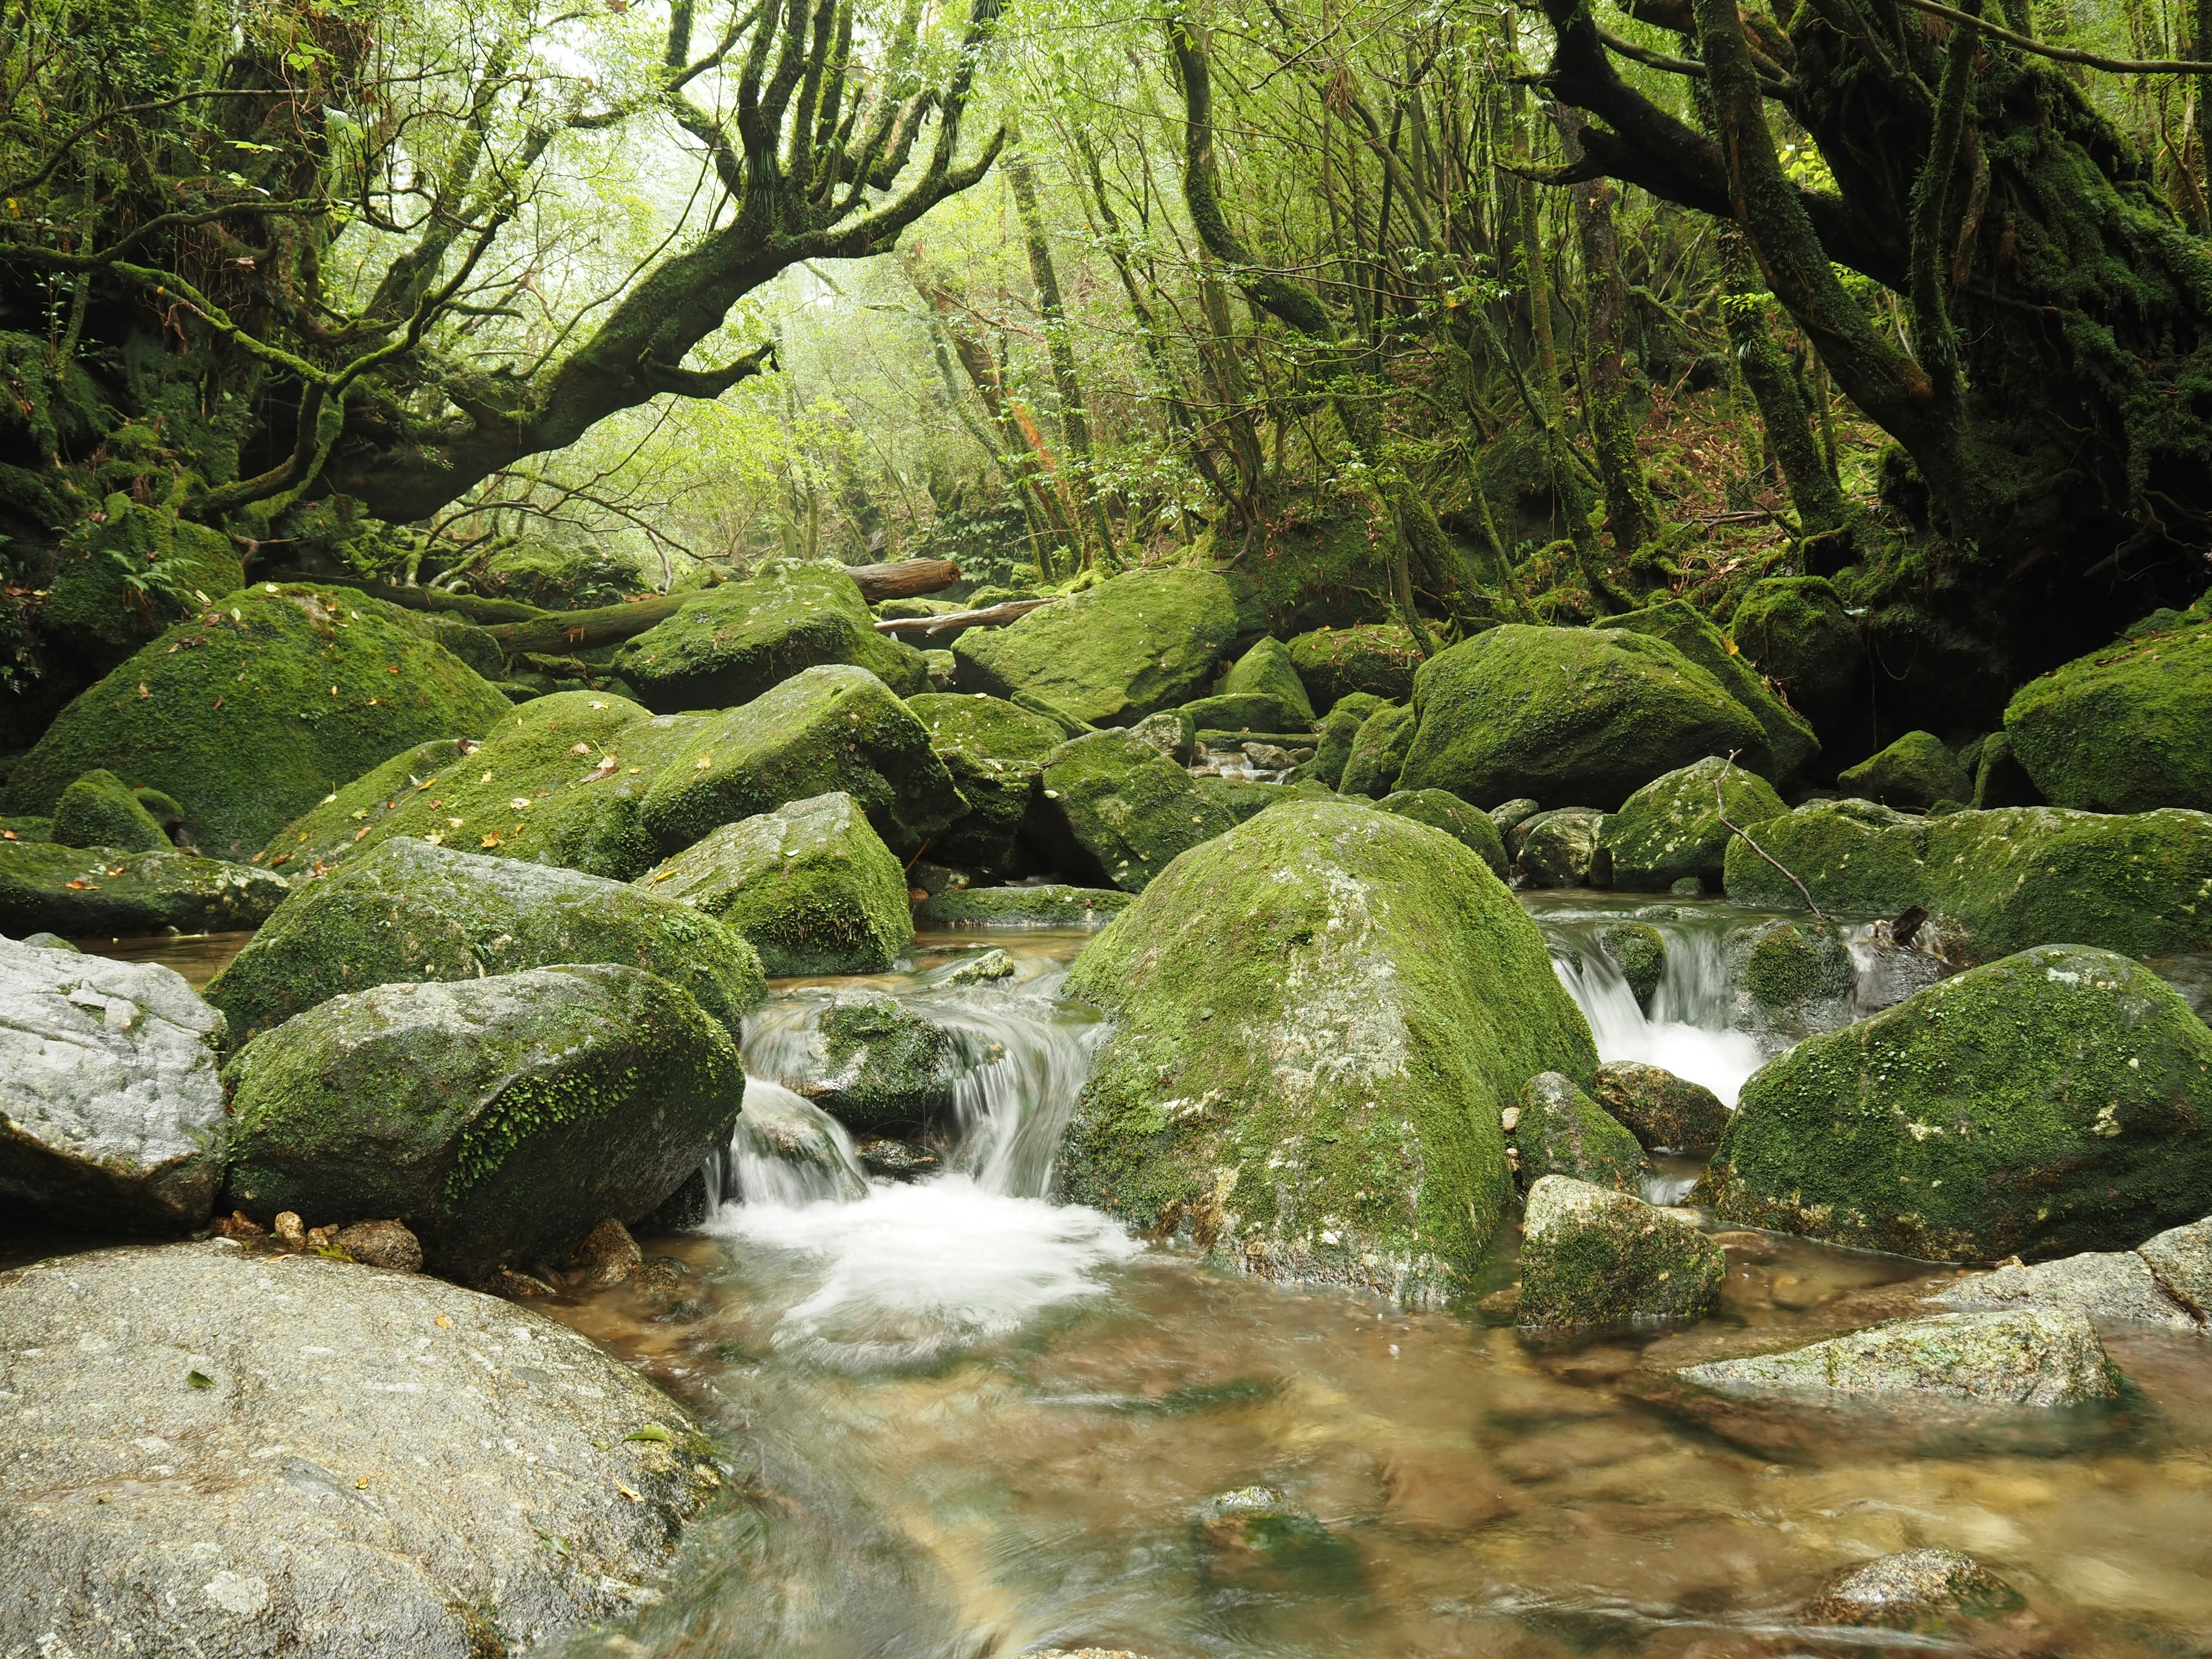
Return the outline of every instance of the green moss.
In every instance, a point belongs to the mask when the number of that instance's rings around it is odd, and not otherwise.
[[[1716,1308],[1726,1274],[1726,1254],[1692,1227],[1629,1194],[1568,1178],[1554,1176],[1531,1188],[1525,1224],[1518,1323],[1534,1330],[1613,1327],[1701,1316]]]
[[[1182,705],[1180,711],[1189,718],[1197,730],[1255,735],[1291,732],[1309,725],[1310,720],[1302,720],[1274,697],[1256,693],[1243,692],[1207,696]]]
[[[40,622],[43,628],[78,651],[89,653],[102,667],[113,662],[173,622],[240,586],[245,578],[239,550],[220,530],[181,520],[172,507],[143,505],[120,491],[107,495],[97,517],[82,521],[63,538]]]
[[[50,931],[70,938],[135,937],[173,932],[192,934],[252,929],[276,910],[289,891],[283,878],[244,865],[205,859],[173,849],[129,854],[106,848],[82,849],[21,838],[0,842],[0,933],[20,938],[32,932]]]
[[[1146,1227],[1187,1236],[1244,1272],[1367,1285],[1419,1303],[1456,1294],[1499,1222],[1510,1188],[1499,1115],[1530,1075],[1553,1069],[1587,1083],[1596,1064],[1587,1027],[1556,979],[1535,926],[1475,855],[1439,831],[1361,804],[1334,800],[1285,803],[1182,856],[1079,957],[1069,986],[1116,1021],[1068,1133],[1056,1176],[1063,1194]]]
[[[56,805],[52,828],[54,841],[72,848],[109,848],[133,853],[169,848],[172,844],[159,822],[125,783],[112,772],[98,769],[78,778],[63,792]]]
[[[1080,927],[1102,926],[1133,902],[1133,895],[1118,890],[1087,888],[1055,884],[987,887],[943,892],[926,901],[914,914],[916,922],[936,927],[981,926],[988,927]]]
[[[1406,759],[1414,740],[1416,724],[1414,711],[1409,707],[1389,707],[1374,712],[1363,722],[1354,738],[1337,787],[1344,793],[1378,799],[1398,790]]]
[[[1653,1065],[1622,1060],[1600,1066],[1593,1094],[1600,1104],[1622,1122],[1645,1148],[1680,1150],[1712,1146],[1724,1134],[1730,1115],[1729,1109],[1712,1091]]]
[[[1367,511],[1308,507],[1287,513],[1267,526],[1260,544],[1239,559],[1228,577],[1245,619],[1243,630],[1288,635],[1324,625],[1340,627],[1381,621],[1390,613],[1376,541],[1382,527]]]
[[[1070,717],[1097,726],[1125,726],[1159,709],[1184,703],[1214,677],[1219,659],[1238,631],[1235,602],[1225,580],[1208,570],[1162,569],[1127,573],[1030,613],[1005,629],[967,630],[953,643],[962,686],[1018,700],[1021,693],[1043,697]]]
[[[908,698],[907,705],[927,728],[932,745],[940,751],[960,748],[978,757],[1040,763],[1073,732],[1008,701],[984,694],[927,693]]]
[[[1315,708],[1327,714],[1351,692],[1366,693],[1386,702],[1401,702],[1410,699],[1414,675],[1422,662],[1420,652],[1403,624],[1390,623],[1319,629],[1291,639],[1285,648]]]
[[[758,952],[764,970],[772,976],[884,972],[912,945],[913,927],[903,871],[848,794],[833,793],[781,806],[775,811],[723,826],[637,881],[640,890],[700,908],[739,931]]]
[[[2212,1169],[2212,1036],[2172,988],[2126,957],[2080,945],[2034,948],[1936,984],[1868,1020],[1798,1043],[1753,1077],[1705,1180],[1718,1213],[1733,1221],[1934,1260],[1967,1261],[2129,1249],[2164,1227],[2199,1216]]]
[[[1729,820],[1741,828],[1781,816],[1788,810],[1767,781],[1721,757],[1710,757],[1653,780],[1631,794],[1620,811],[1606,818],[1601,837],[1613,888],[1634,891],[1666,891],[1678,880],[1692,877],[1716,890],[1723,882],[1726,851],[1733,833],[1721,823],[1721,805],[1725,801]]]
[[[1514,871],[1529,885],[1539,888],[1567,888],[1589,884],[1606,815],[1589,807],[1566,807],[1534,814],[1516,828]]]
[[[852,795],[896,854],[911,857],[926,837],[957,821],[967,807],[916,714],[873,674],[849,665],[824,665],[804,670],[743,707],[726,711],[696,727],[646,793],[641,820],[665,853],[675,854],[721,824],[766,812],[788,802],[840,791]]]
[[[1400,781],[1403,787],[1441,787],[1477,804],[1527,795],[1550,803],[1612,809],[1650,779],[1709,756],[1737,752],[1747,762],[1765,750],[1765,737],[1755,720],[1714,678],[1662,638],[1613,630],[1540,628],[1514,624],[1490,629],[1432,658],[1416,675],[1414,705],[1419,724]]]
[[[1600,948],[1622,975],[1640,1006],[1649,1012],[1651,1000],[1664,976],[1667,952],[1664,935],[1650,922],[1630,921],[1608,924],[1599,930],[1596,936]]]
[[[866,1133],[918,1130],[951,1111],[954,1104],[955,1044],[946,1030],[884,996],[839,1001],[824,1012],[820,1022],[830,1082],[814,1092],[825,1107],[853,1130]]]
[[[848,664],[868,671],[903,696],[924,692],[928,682],[920,652],[877,631],[855,581],[839,567],[824,562],[774,562],[750,580],[721,584],[686,602],[677,614],[629,641],[617,655],[611,666],[656,713],[726,708],[750,702],[805,669],[824,664]]]
[[[2149,630],[2063,666],[2020,689],[2003,716],[2012,750],[2045,797],[2057,805],[2128,814],[2166,806],[2212,811],[2212,626],[2191,617],[2183,627]]]
[[[1396,813],[1443,831],[1477,854],[1501,881],[1508,878],[1510,866],[1502,836],[1488,815],[1442,789],[1401,790],[1388,794],[1377,803],[1380,810]]]
[[[1831,914],[1869,919],[1893,917],[1916,905],[1929,910],[1943,952],[1956,962],[1983,962],[2042,943],[2076,942],[2147,957],[2212,948],[2212,819],[2202,813],[2172,810],[2129,816],[2101,816],[2046,807],[2013,808],[1918,817],[1847,799],[1808,804],[1751,832],[1759,846],[1805,883],[1817,902]],[[1802,909],[1805,902],[1795,884],[1746,844],[1730,847],[1724,868],[1728,894],[1738,902],[1758,908]]]
[[[1139,891],[1182,852],[1230,829],[1235,820],[1224,807],[1195,788],[1189,774],[1149,744],[1127,732],[1107,731],[1072,740],[1052,753],[1041,779],[1048,849],[1064,870],[1133,892]]]
[[[1292,775],[1293,781],[1316,781],[1332,788],[1338,787],[1360,729],[1369,717],[1389,705],[1379,696],[1363,692],[1351,692],[1341,696],[1322,721],[1315,740],[1316,752],[1313,759],[1300,765]]]
[[[1774,694],[1759,672],[1744,660],[1735,641],[1724,635],[1686,601],[1670,599],[1634,612],[1607,618],[1604,626],[1646,635],[1671,642],[1691,662],[1707,671],[1728,695],[1756,719],[1764,736],[1763,751],[1746,750],[1738,759],[1749,769],[1787,785],[1820,750],[1820,744],[1809,722]]]
[[[1877,801],[1892,807],[1928,810],[1940,801],[1964,802],[1973,794],[1973,781],[1947,746],[1932,733],[1918,731],[1905,733],[1869,758],[1838,774],[1838,787],[1847,794]]]
[[[1825,923],[1779,921],[1764,924],[1752,933],[1743,972],[1745,987],[1753,999],[1765,1008],[1779,1012],[1797,1011],[1814,1002],[1848,997],[1855,987],[1855,972],[1850,954],[1835,927]]]
[[[477,568],[474,585],[483,592],[545,610],[566,611],[614,605],[648,591],[633,559],[593,547],[559,545],[536,538],[521,538],[498,550]]]
[[[232,594],[170,629],[72,702],[36,745],[15,765],[0,795],[0,809],[19,813],[46,811],[83,772],[103,768],[137,783],[160,788],[182,804],[191,842],[204,852],[242,857],[263,848],[276,832],[334,789],[398,753],[434,738],[479,735],[511,714],[504,696],[454,656],[424,640],[392,606],[339,590],[264,584]]]

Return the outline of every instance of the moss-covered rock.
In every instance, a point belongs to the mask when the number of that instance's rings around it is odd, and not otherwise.
[[[1226,581],[1209,570],[1160,569],[1126,573],[1065,600],[1039,608],[1005,629],[967,630],[953,646],[963,687],[1011,697],[1019,691],[1042,696],[1078,720],[1097,726],[1125,726],[1159,709],[1185,703],[1214,677],[1217,664],[1238,632],[1236,603]]]
[[[1184,708],[1158,711],[1135,723],[1129,730],[1142,740],[1151,744],[1179,765],[1188,766],[1192,762],[1196,744],[1197,723]]]
[[[824,665],[805,670],[743,707],[726,711],[696,727],[646,793],[641,821],[666,854],[679,851],[722,823],[767,812],[790,801],[840,791],[853,795],[894,854],[910,857],[927,836],[951,824],[967,808],[921,719],[872,673],[848,665]]]
[[[558,963],[614,963],[647,969],[680,987],[734,1033],[765,995],[765,980],[754,948],[732,927],[689,906],[619,883],[568,870],[468,854],[401,838],[322,878],[304,884],[209,986],[207,998],[228,1016],[234,1045],[338,994],[401,981],[463,980]]]
[[[0,811],[46,811],[72,780],[96,768],[166,792],[181,803],[192,843],[208,854],[241,857],[261,848],[277,830],[333,789],[398,753],[434,738],[482,734],[510,712],[505,697],[454,656],[423,639],[395,608],[342,590],[264,584],[235,593],[170,629],[72,702],[35,746],[14,766],[0,794]]]
[[[1139,892],[1182,851],[1230,830],[1235,819],[1224,806],[1199,791],[1188,772],[1127,732],[1102,732],[1070,741],[1054,752],[1042,772],[1039,840],[1059,868],[1095,884],[1110,884],[1131,892]]]
[[[1751,832],[1757,844],[1807,884],[1814,901],[1831,914],[1873,919],[1895,916],[1917,905],[1928,910],[1944,955],[1960,963],[1987,961],[2040,943],[2082,943],[2146,957],[2212,948],[2212,817],[2177,809],[2128,816],[2104,816],[2042,807],[1956,812],[1931,818],[1905,815],[1861,800],[1810,803]],[[1726,854],[1725,884],[1731,900],[1756,908],[1802,909],[1805,902],[1795,884],[1740,839]]]
[[[1102,927],[1133,902],[1134,895],[1115,889],[1087,888],[1060,884],[1036,884],[949,890],[933,896],[915,909],[915,921],[927,926],[1057,928]]]
[[[1721,757],[1709,757],[1652,781],[1632,793],[1620,809],[1604,821],[1600,842],[1613,889],[1635,891],[1667,891],[1676,881],[1692,877],[1716,890],[1723,883],[1726,850],[1733,833],[1720,822],[1723,803],[1730,822],[1741,828],[1783,815],[1788,810],[1767,781]]]
[[[1765,775],[1787,785],[1820,750],[1820,744],[1809,721],[1774,694],[1760,674],[1745,661],[1736,645],[1692,606],[1680,599],[1666,599],[1642,610],[1606,619],[1605,626],[1664,639],[1676,647],[1688,660],[1708,672],[1727,693],[1759,722],[1766,741]]]
[[[42,632],[90,661],[95,672],[112,665],[177,618],[237,590],[245,580],[240,553],[229,537],[215,528],[181,520],[173,506],[141,504],[122,490],[108,495],[98,513],[81,521],[62,538],[40,622]]]
[[[1590,807],[1565,807],[1534,815],[1516,828],[1517,849],[1514,863],[1515,872],[1528,885],[1539,888],[1562,888],[1588,885],[1607,815]]]
[[[1297,636],[1288,642],[1287,652],[1315,709],[1326,714],[1351,692],[1368,693],[1384,702],[1401,702],[1410,699],[1414,675],[1424,659],[1407,629],[1400,623],[1376,623],[1341,629],[1322,629]]]
[[[1735,1023],[1741,1028],[1789,1042],[1847,1022],[1856,981],[1856,968],[1840,929],[1832,922],[1808,919],[1772,921],[1730,935],[1726,950],[1726,972],[1740,1004]]]
[[[1570,1079],[1556,1072],[1535,1075],[1523,1086],[1509,1133],[1520,1182],[1525,1189],[1547,1176],[1558,1176],[1631,1194],[1641,1194],[1641,1181],[1652,1169],[1636,1138]]]
[[[1200,777],[1194,780],[1194,787],[1201,796],[1225,809],[1231,822],[1240,823],[1284,800],[1297,799],[1328,799],[1335,793],[1316,782],[1296,784],[1268,783],[1219,777]]]
[[[79,848],[104,848],[134,853],[166,849],[173,845],[159,822],[120,778],[106,769],[94,769],[65,787],[56,805],[49,833],[62,846]]]
[[[1311,726],[1316,713],[1287,647],[1273,637],[1262,637],[1233,665],[1215,690],[1217,696],[1243,696],[1263,698],[1273,706],[1274,717],[1270,720],[1236,722],[1279,732]]]
[[[2003,718],[2013,751],[2047,800],[2057,805],[2115,813],[2132,813],[2167,806],[2212,811],[2212,623],[2195,617],[2172,629],[2153,629],[2065,665],[2019,689]]]
[[[907,699],[908,706],[928,732],[930,743],[940,751],[957,748],[982,757],[1040,763],[1069,735],[1050,720],[1006,700],[986,694],[927,693]]]
[[[545,610],[567,611],[612,605],[649,591],[634,559],[596,544],[559,544],[539,538],[521,538],[496,550],[471,573],[475,586],[483,592]]]
[[[1310,726],[1310,717],[1300,717],[1273,696],[1252,692],[1224,693],[1182,704],[1181,712],[1189,717],[1197,731],[1261,734],[1285,733]]]
[[[1973,791],[1969,805],[1976,810],[2048,804],[2019,759],[2008,732],[1997,732],[1984,738],[1975,760]]]
[[[319,1224],[397,1216],[418,1237],[431,1269],[463,1280],[478,1280],[502,1265],[556,1261],[600,1221],[638,1222],[674,1192],[728,1134],[741,1107],[744,1074],[732,1036],[685,991],[635,967],[597,964],[552,966],[453,983],[390,984],[327,1000],[252,1042],[224,1074],[232,1107],[231,1167],[223,1201],[264,1224],[285,1210]]]
[[[1387,707],[1373,713],[1361,725],[1350,748],[1337,787],[1344,793],[1377,799],[1395,792],[1415,733],[1416,718],[1411,707]]]
[[[1932,733],[1918,730],[1905,734],[1861,763],[1838,774],[1838,787],[1853,796],[1877,801],[1892,807],[1924,811],[1942,801],[1966,803],[1973,793],[1973,781],[1948,747]]]
[[[629,880],[657,863],[660,848],[640,821],[646,791],[702,721],[698,717],[655,716],[626,699],[586,691],[568,691],[542,697],[513,709],[480,743],[466,739],[426,744],[405,752],[338,790],[280,833],[265,850],[270,866],[329,866],[361,856],[394,837],[415,838],[495,857],[574,868],[615,880]]]
[[[1056,1176],[1063,1196],[1193,1238],[1222,1261],[1266,1277],[1355,1282],[1419,1303],[1455,1295],[1498,1224],[1510,1188],[1499,1117],[1529,1076],[1550,1069],[1585,1083],[1596,1065],[1588,1028],[1553,973],[1541,934],[1481,860],[1447,835],[1359,803],[1291,801],[1182,856],[1079,957],[1069,985],[1116,1020],[1069,1130]]]
[[[1638,1142],[1646,1148],[1678,1151],[1715,1145],[1725,1132],[1731,1114],[1714,1092],[1660,1067],[1642,1062],[1616,1061],[1600,1066],[1593,1093],[1599,1104],[1624,1124]]]
[[[1065,739],[1060,726],[1012,702],[986,695],[927,694],[908,700],[908,705],[929,732],[933,747],[945,763],[969,811],[931,841],[933,855],[950,863],[991,872],[1006,867],[1012,855],[1022,821],[1032,800],[1043,759]]]
[[[19,937],[43,930],[74,939],[228,932],[253,928],[276,909],[290,890],[283,878],[247,865],[207,859],[173,849],[132,854],[20,840],[0,842],[0,932]]]
[[[1647,1012],[1665,973],[1668,951],[1664,936],[1651,922],[1632,921],[1607,924],[1599,929],[1595,937],[1600,949],[1621,974],[1638,1003]]]
[[[884,972],[912,943],[913,927],[903,871],[848,794],[836,793],[781,806],[774,811],[720,827],[637,881],[637,886],[659,896],[691,905],[735,927],[751,944],[770,976]]]
[[[1381,810],[1396,813],[1445,832],[1476,854],[1502,881],[1508,877],[1510,866],[1502,837],[1489,816],[1443,790],[1395,790],[1376,803]]]
[[[627,642],[611,665],[658,713],[727,708],[750,702],[807,668],[842,663],[866,670],[902,696],[927,691],[927,672],[919,651],[877,631],[854,580],[839,567],[823,562],[776,561],[750,579],[720,584],[685,602],[675,615]]]
[[[1320,723],[1315,738],[1315,757],[1295,769],[1292,781],[1315,781],[1338,789],[1359,731],[1370,716],[1390,706],[1382,698],[1367,693],[1352,691],[1340,698]]]
[[[1442,787],[1472,801],[1493,801],[1526,794],[1553,804],[1583,804],[1611,810],[1650,779],[1710,755],[1738,753],[1741,763],[1763,774],[1768,769],[1766,738],[1755,720],[1713,678],[1662,638],[1610,629],[1546,628],[1511,624],[1486,630],[1431,658],[1416,675],[1413,705],[1420,722],[1401,780],[1404,787]]]
[[[1688,1224],[1626,1193],[1553,1174],[1537,1182],[1529,1190],[1525,1217],[1517,1323],[1538,1331],[1620,1326],[1701,1317],[1716,1308],[1727,1271],[1724,1251]]]
[[[52,841],[52,820],[50,816],[22,815],[0,815],[0,842],[45,842]]]
[[[2212,1169],[2212,1036],[2176,993],[2142,966],[2108,951],[2062,945],[2030,950],[1941,982],[1859,1024],[1798,1043],[1752,1077],[1705,1178],[1717,1212],[1729,1220],[1932,1260],[1972,1261],[2126,1248],[2202,1212]]]
[[[820,1023],[822,1073],[805,1081],[799,1091],[857,1133],[917,1133],[951,1113],[962,1056],[952,1033],[885,996],[841,999],[823,1012]]]
[[[1805,716],[1818,732],[1835,733],[1861,709],[1867,652],[1859,626],[1829,580],[1820,577],[1771,577],[1753,584],[1730,617],[1730,637],[1739,652],[1784,692],[1792,707]]]
[[[507,660],[495,635],[449,612],[401,611],[400,614],[419,635],[459,658],[485,679],[495,683],[504,678],[508,672]]]

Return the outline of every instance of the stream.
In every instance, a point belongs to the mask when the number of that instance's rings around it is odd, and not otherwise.
[[[1161,1658],[1645,1655],[1659,1659],[1916,1651],[2129,1659],[2212,1653],[2212,1369],[2204,1337],[2115,1328],[2106,1343],[2136,1392],[2112,1419],[2063,1443],[1953,1444],[1832,1419],[1741,1444],[1644,1405],[1623,1385],[1635,1367],[1682,1352],[1695,1333],[1644,1332],[1570,1346],[1534,1346],[1472,1316],[1411,1314],[1372,1297],[1226,1276],[1091,1211],[1048,1201],[1051,1156],[1103,1028],[1058,993],[1085,933],[969,931],[922,936],[908,974],[786,984],[747,1027],[748,1124],[718,1174],[720,1200],[702,1230],[642,1241],[686,1269],[677,1280],[564,1296],[547,1310],[660,1380],[717,1427],[748,1500],[691,1530],[668,1592],[627,1629],[572,1639],[568,1659],[1014,1655],[1037,1650],[1102,1650]],[[1644,1059],[1708,1085],[1729,1102],[1774,1045],[1730,1027],[1726,941],[1764,917],[1713,901],[1643,906],[1606,894],[1524,895],[1607,1060]],[[1000,1054],[963,1078],[940,1166],[910,1184],[866,1176],[846,1134],[790,1088],[829,996],[875,988]],[[1966,1550],[2022,1589],[2029,1607],[1960,1638],[1800,1627],[1791,1616],[1828,1576],[1865,1558],[1921,1545]],[[1927,1265],[1777,1237],[1732,1256],[1719,1325],[1828,1334],[1835,1303],[1927,1273]],[[1276,1559],[1222,1547],[1196,1517],[1210,1498],[1266,1486],[1313,1519],[1314,1545]],[[1668,963],[1647,1015],[1596,941],[1597,929],[1634,911],[1662,928]],[[1012,953],[1018,973],[1000,986],[947,987],[945,966],[990,945]],[[1516,1239],[1494,1248],[1482,1289],[1513,1281]],[[1669,1159],[1653,1197],[1679,1198],[1697,1165]]]

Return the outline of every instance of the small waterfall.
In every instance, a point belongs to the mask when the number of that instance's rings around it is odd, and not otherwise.
[[[716,1208],[723,1200],[791,1206],[831,1200],[850,1201],[865,1196],[868,1188],[847,1130],[817,1106],[777,1082],[748,1076],[744,1103],[725,1164],[732,1181],[710,1182],[709,1196]]]

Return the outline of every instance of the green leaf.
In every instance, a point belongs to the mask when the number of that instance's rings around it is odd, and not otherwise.
[[[666,1444],[673,1443],[673,1437],[670,1431],[659,1425],[649,1423],[627,1435],[624,1440],[631,1442],[649,1442]]]
[[[189,1386],[198,1390],[210,1388],[214,1385],[213,1379],[204,1373],[195,1369],[188,1370],[186,1380]]]

